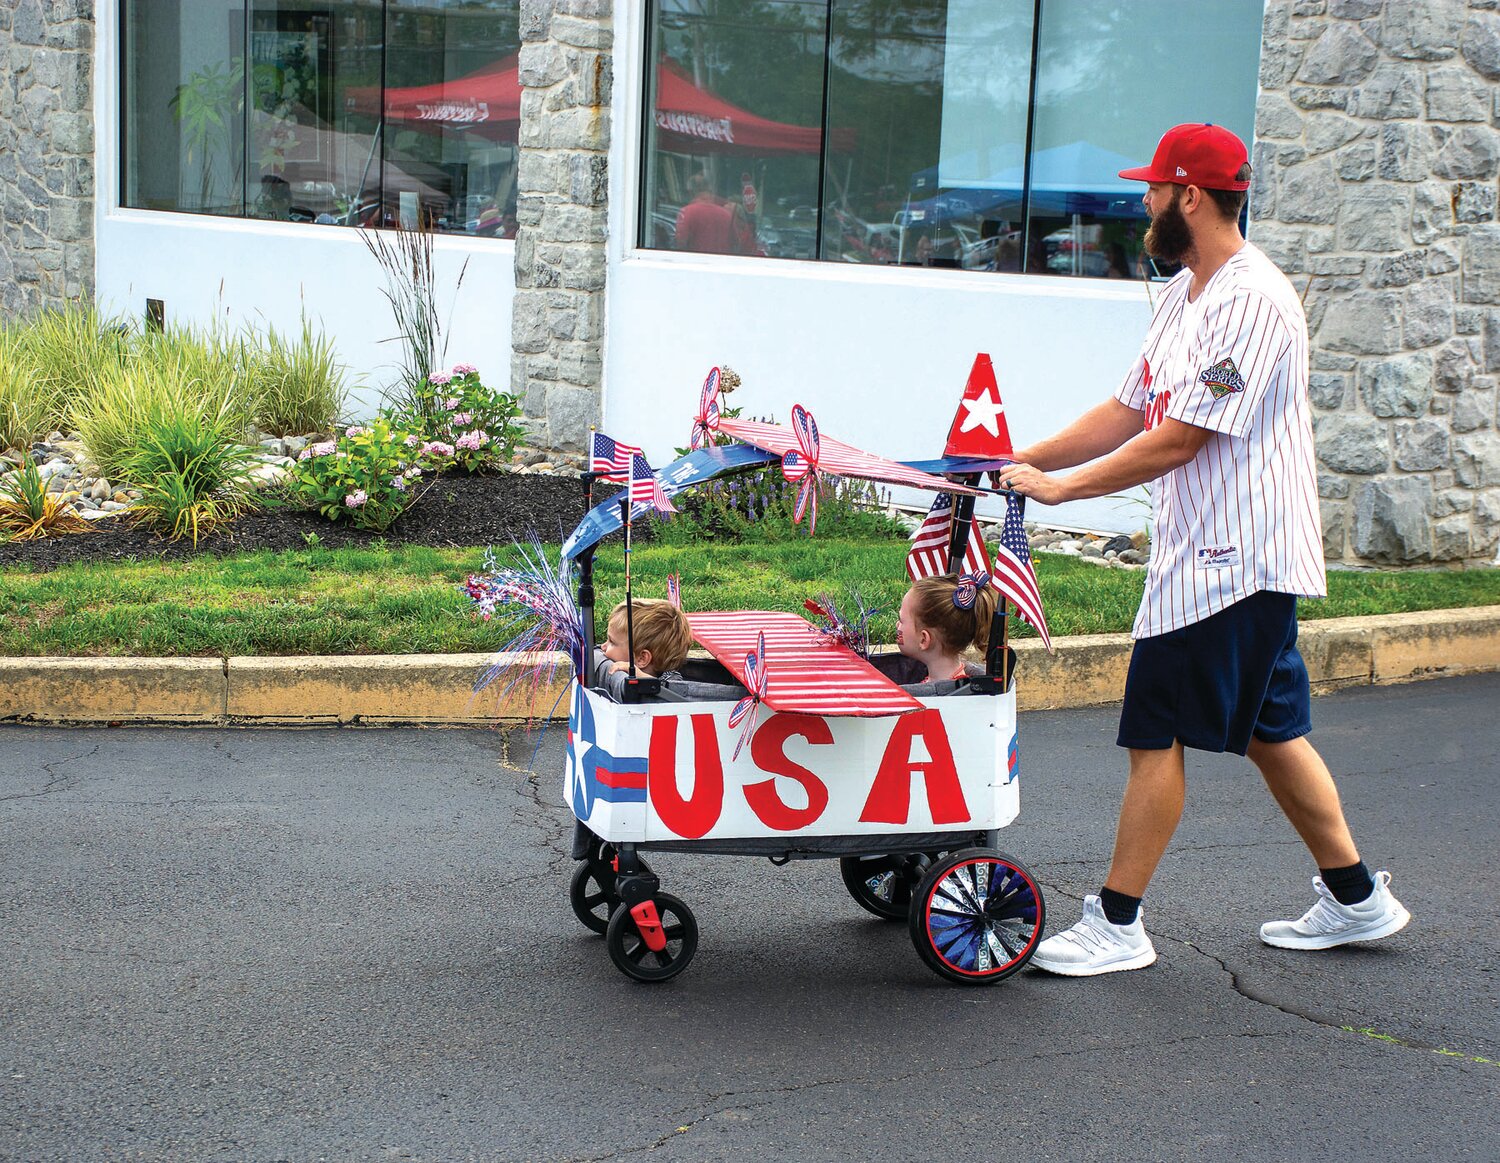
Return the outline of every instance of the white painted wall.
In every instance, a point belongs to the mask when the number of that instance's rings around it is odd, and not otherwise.
[[[366,418],[379,406],[381,390],[397,380],[400,354],[380,268],[353,229],[120,209],[119,203],[118,0],[101,0],[97,8],[95,70],[96,170],[96,289],[100,309],[140,318],[147,298],[163,299],[168,322],[206,324],[214,321],[297,330],[304,313],[332,338],[339,359],[351,370],[350,416]],[[478,367],[489,385],[509,386],[512,306],[514,295],[514,242],[441,236],[434,243],[440,288],[439,305],[449,336],[445,363],[467,362]]]

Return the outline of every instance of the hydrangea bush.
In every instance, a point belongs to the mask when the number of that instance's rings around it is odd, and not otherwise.
[[[524,433],[518,421],[522,409],[515,397],[484,385],[477,369],[471,365],[457,364],[450,373],[434,372],[414,391],[412,415],[396,418],[408,426],[426,428],[427,438],[452,448],[450,466],[465,472],[474,472],[488,464],[507,462],[517,443]],[[428,418],[425,423],[417,421],[416,417]]]
[[[313,444],[304,449],[288,473],[286,487],[294,502],[316,509],[330,520],[346,519],[357,527],[383,532],[419,495],[419,482],[426,473],[444,469],[454,458],[454,447],[441,441],[425,441],[420,433],[392,424],[388,418],[381,416],[368,425],[348,427],[333,440]]]

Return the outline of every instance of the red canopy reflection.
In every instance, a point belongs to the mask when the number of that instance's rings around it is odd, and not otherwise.
[[[823,136],[819,128],[794,125],[756,116],[699,87],[673,63],[664,59],[658,67],[655,120],[662,148],[684,153],[818,154]],[[427,85],[386,90],[383,112],[379,87],[371,86],[349,90],[346,100],[349,111],[384,117],[387,122],[451,129],[466,129],[503,141],[514,141],[518,135],[521,89],[517,58],[514,54],[462,78]],[[853,130],[835,130],[831,144],[837,151],[852,148]]]

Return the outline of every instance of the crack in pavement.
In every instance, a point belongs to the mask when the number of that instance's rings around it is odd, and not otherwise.
[[[42,769],[47,773],[47,781],[40,790],[33,792],[0,795],[0,802],[12,800],[42,797],[58,791],[68,790],[74,785],[73,777],[59,774],[53,769],[78,760],[90,757],[98,752],[100,746],[96,745],[86,752],[41,764]]]
[[[1098,1054],[1099,1046],[1071,1050],[1034,1053],[1019,1059],[1011,1052],[973,1063],[935,1065],[903,1074],[831,1079],[815,1079],[782,1087],[713,1093],[696,1103],[664,1114],[674,1122],[689,1112],[709,1104],[723,1103],[727,1099],[742,1099],[730,1105],[718,1106],[684,1122],[652,1142],[618,1149],[603,1155],[570,1158],[566,1163],[600,1163],[625,1156],[652,1152],[714,1118],[732,1112],[749,1111],[774,1105],[790,1095],[812,1090],[835,1087],[857,1087],[875,1084],[896,1085],[947,1073],[983,1071],[1003,1063],[1013,1064],[1019,1061],[1040,1061],[1083,1054]],[[1226,1032],[1191,1036],[1168,1040],[1152,1039],[1136,1043],[1110,1045],[1111,1050],[1129,1050],[1244,1038],[1291,1038],[1291,1033]],[[766,1096],[756,1101],[750,1101],[754,1096]]]

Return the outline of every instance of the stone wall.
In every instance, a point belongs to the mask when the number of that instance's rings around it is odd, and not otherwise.
[[[607,159],[610,131],[612,0],[521,0],[520,78],[522,85],[515,307],[513,321],[512,392],[524,392],[525,410],[537,442],[552,448],[581,448],[599,418],[606,274]]]
[[[1326,554],[1331,562],[1396,565],[1493,561],[1500,541],[1500,442],[1496,384],[1500,366],[1500,221],[1496,221],[1500,157],[1500,0],[1269,0],[1266,6],[1249,234],[1303,289],[1311,334],[1312,380]]]
[[[94,269],[93,223],[94,209],[93,120],[92,100],[93,0],[0,0],[0,318],[92,294]]]

